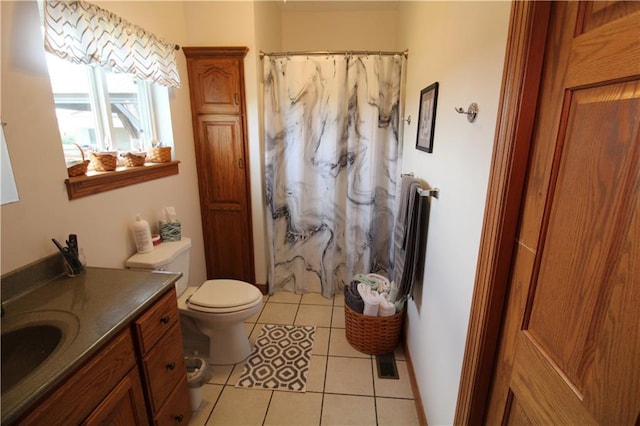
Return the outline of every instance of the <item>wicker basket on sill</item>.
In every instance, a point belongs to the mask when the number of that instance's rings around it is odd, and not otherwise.
[[[91,152],[90,157],[91,160],[90,165],[90,169],[98,171],[112,171],[116,170],[117,164],[117,156],[110,153]]]
[[[165,163],[171,161],[171,147],[149,147],[148,150],[148,161],[152,163]]]
[[[137,154],[127,153],[123,155],[122,154],[124,165],[127,167],[137,167],[142,166],[145,164],[146,158],[146,153]]]
[[[85,159],[84,151],[78,144],[73,144],[80,150],[82,158],[82,162],[73,165],[68,167],[67,168],[68,175],[70,178],[80,176],[86,175],[90,161]]]
[[[365,354],[376,355],[393,352],[399,342],[402,328],[404,312],[403,310],[391,316],[383,317],[379,317],[365,316],[354,311],[345,303],[345,324],[347,341],[357,350]]]

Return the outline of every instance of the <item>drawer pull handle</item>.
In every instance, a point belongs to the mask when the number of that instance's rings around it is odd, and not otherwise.
[[[166,368],[169,370],[174,370],[176,366],[176,363],[174,362],[169,362],[171,363],[167,364]]]
[[[181,414],[178,415],[174,417],[176,425],[177,424],[182,423],[182,422],[184,418],[185,417]]]
[[[167,315],[168,316],[164,316],[160,319],[161,323],[165,324],[169,323],[170,319],[171,318]]]

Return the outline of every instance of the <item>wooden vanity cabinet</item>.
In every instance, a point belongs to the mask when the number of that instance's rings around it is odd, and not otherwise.
[[[131,331],[127,328],[121,332],[99,352],[93,356],[72,375],[16,424],[23,425],[54,425],[110,423],[119,419],[128,419],[132,425],[141,425],[148,424],[148,420],[143,393],[136,363],[135,353]]]
[[[94,355],[75,372],[16,423],[22,425],[93,425],[102,424],[143,425],[151,424],[162,425],[188,424],[191,416],[191,409],[175,290],[173,285],[163,296]]]
[[[161,299],[138,318],[134,323],[134,327],[138,345],[140,363],[149,415],[155,425],[168,424],[188,424],[191,413],[182,339],[177,304],[176,294],[172,287]]]

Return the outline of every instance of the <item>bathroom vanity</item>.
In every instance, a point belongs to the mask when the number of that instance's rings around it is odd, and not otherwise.
[[[49,355],[2,389],[2,424],[102,424],[106,423],[133,424],[188,424],[191,413],[180,326],[174,284],[181,274],[98,268],[87,268],[86,272],[75,278],[59,276],[24,293],[7,299],[5,287],[11,287],[14,277],[3,277],[3,311],[2,328],[3,340],[12,331],[33,329],[44,336],[36,340],[44,342],[50,339],[48,330],[58,329],[59,341]],[[3,379],[10,377],[11,347],[3,346]],[[26,338],[11,345],[32,344]],[[15,372],[25,367],[16,362]]]

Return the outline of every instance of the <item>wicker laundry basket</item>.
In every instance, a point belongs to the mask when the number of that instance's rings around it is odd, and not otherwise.
[[[392,316],[384,317],[379,317],[365,316],[354,311],[345,303],[345,317],[346,337],[348,342],[357,350],[363,353],[375,355],[393,352],[400,340],[404,315],[404,311],[400,311]]]

